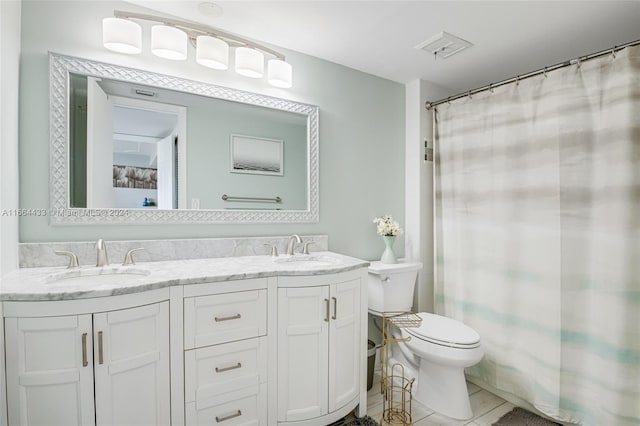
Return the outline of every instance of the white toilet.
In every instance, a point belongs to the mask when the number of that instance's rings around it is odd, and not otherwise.
[[[472,415],[464,373],[464,369],[474,365],[480,361],[484,353],[480,343],[480,337],[475,330],[456,320],[442,316],[424,312],[416,314],[422,318],[422,326],[415,328],[404,328],[394,331],[394,337],[411,338],[406,342],[394,343],[391,348],[391,364],[398,362],[403,365],[407,376],[416,378],[414,396],[415,400],[435,411],[455,419],[471,419]],[[400,262],[396,264],[386,264],[379,262],[371,262],[369,269],[369,312],[379,317],[384,312],[411,311],[416,278],[423,264],[416,262]]]

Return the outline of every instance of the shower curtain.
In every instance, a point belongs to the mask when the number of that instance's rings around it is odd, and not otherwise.
[[[460,320],[479,332],[485,352],[483,360],[466,373],[495,388],[520,397],[548,415],[562,421],[599,426],[640,425],[640,47],[633,47],[437,106],[435,116],[436,312]]]

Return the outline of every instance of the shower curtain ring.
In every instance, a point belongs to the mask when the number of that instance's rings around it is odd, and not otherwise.
[[[519,84],[519,81],[520,77],[521,76],[517,75],[516,79],[515,83],[516,81],[516,85],[518,88]]]
[[[494,93],[493,89],[492,84],[489,84],[489,91],[490,93]]]
[[[616,46],[614,46],[611,51],[611,52],[613,59],[616,59]]]
[[[450,106],[450,98],[452,97],[448,97],[447,100],[447,102]]]
[[[544,71],[543,74],[546,79],[547,77],[547,67],[544,67]]]
[[[470,89],[468,93],[468,98],[471,99],[472,99],[472,94]]]

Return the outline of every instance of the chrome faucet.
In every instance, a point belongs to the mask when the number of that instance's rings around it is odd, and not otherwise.
[[[302,240],[300,236],[296,234],[292,234],[288,242],[286,254],[289,255],[293,255],[294,251],[295,243],[302,243]]]
[[[107,254],[106,245],[103,239],[98,239],[97,244],[96,242],[97,256],[96,266],[99,267],[108,266],[109,264],[108,256]]]

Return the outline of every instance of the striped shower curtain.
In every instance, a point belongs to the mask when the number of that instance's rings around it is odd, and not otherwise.
[[[542,412],[561,421],[598,426],[640,425],[640,47],[633,47],[457,100],[439,105],[435,111],[436,313],[460,320],[479,332],[486,354],[478,365],[468,370],[470,377],[525,400]]]

